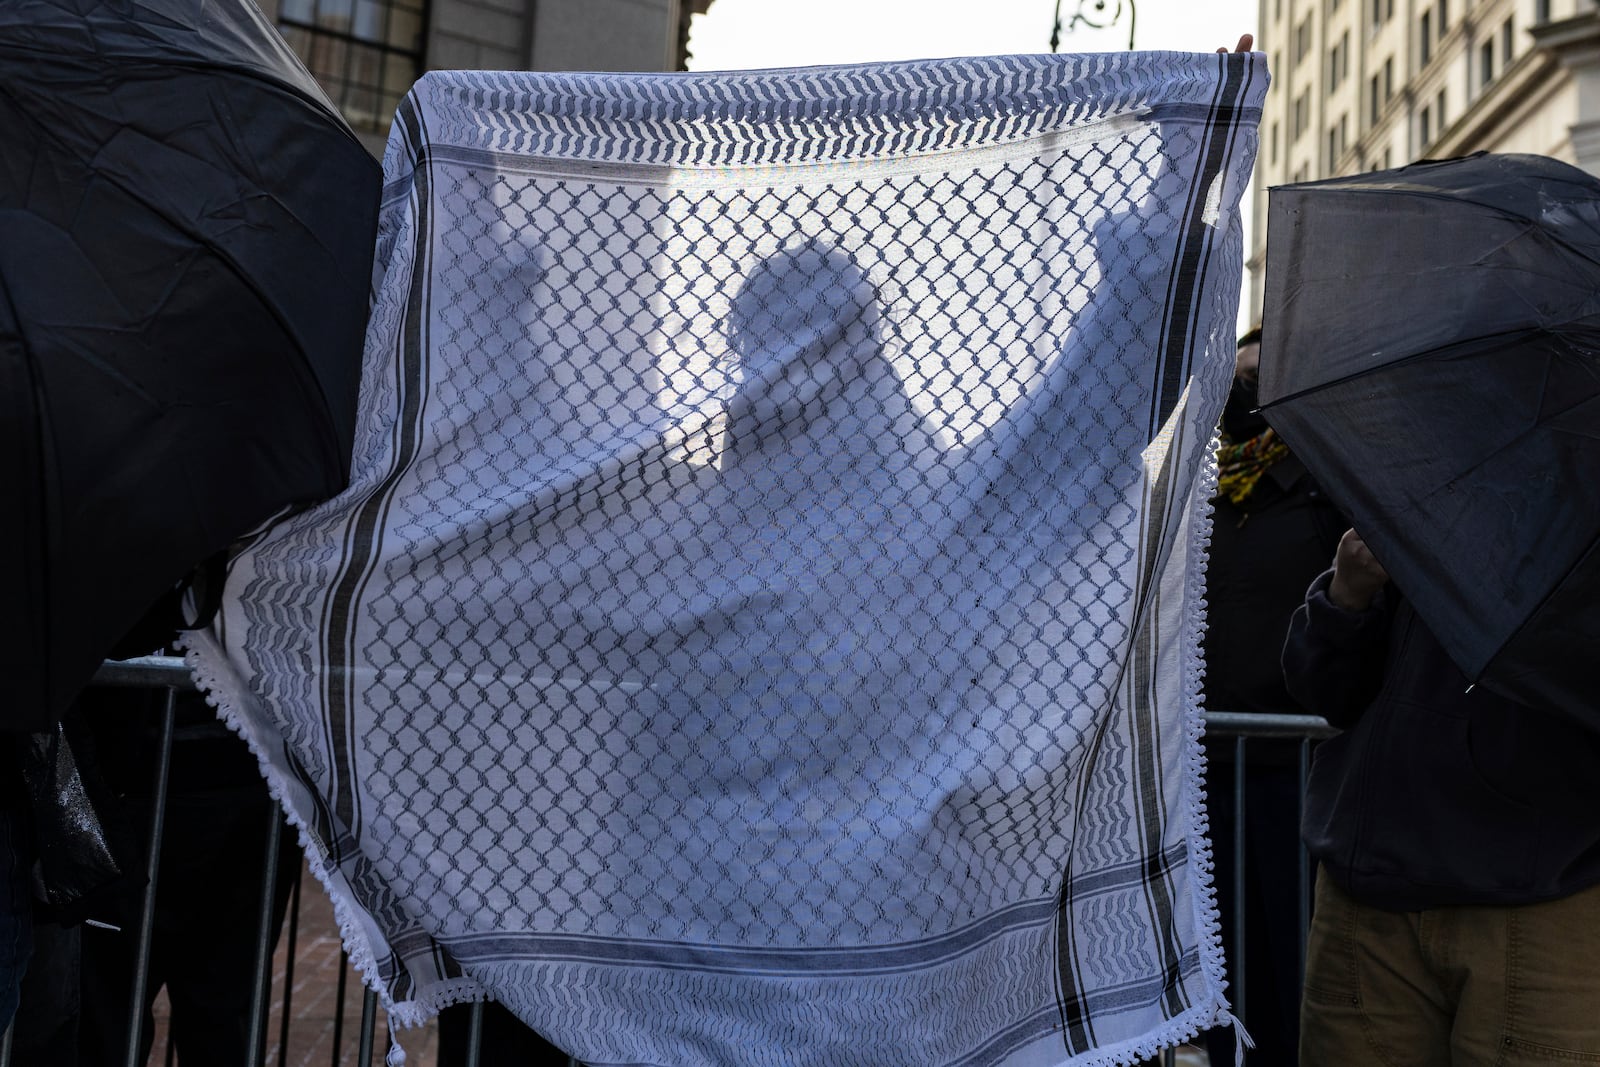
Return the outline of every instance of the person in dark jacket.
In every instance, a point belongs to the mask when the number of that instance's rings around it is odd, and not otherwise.
[[[1307,793],[1302,835],[1319,866],[1302,1012],[1301,1063],[1309,1067],[1363,1063],[1428,1064],[1600,1063],[1600,734],[1573,715],[1525,706],[1468,682],[1353,529],[1341,539],[1333,569],[1316,579],[1291,624],[1282,660],[1290,693],[1345,732],[1318,747]]]
[[[1257,379],[1261,330],[1258,326],[1239,338],[1234,381],[1222,418],[1218,454],[1219,476],[1207,567],[1204,702],[1213,711],[1305,714],[1286,688],[1279,658],[1291,616],[1303,601],[1306,585],[1326,568],[1348,522],[1258,412]],[[1236,765],[1234,737],[1207,738],[1207,793],[1223,939],[1233,1002],[1256,1044],[1245,1059],[1253,1067],[1291,1067],[1297,1060],[1300,970],[1298,939],[1284,935],[1302,923],[1299,869],[1300,743],[1295,739],[1258,738],[1247,742],[1244,763]],[[1235,1035],[1222,1027],[1206,1035],[1213,1063],[1232,1062]],[[1243,871],[1237,869],[1237,834],[1243,835]],[[1243,811],[1236,810],[1242,785]]]
[[[90,687],[73,702],[68,721],[84,724],[75,752],[86,785],[95,784],[107,838],[113,842],[125,876],[100,886],[69,913],[35,927],[40,965],[25,983],[13,1037],[14,1062],[36,1067],[95,1067],[147,1061],[156,1036],[153,1003],[164,988],[170,1009],[168,1034],[180,1061],[195,1064],[246,1064],[253,1059],[248,1040],[254,989],[252,981],[264,892],[271,897],[269,944],[276,944],[301,856],[246,744],[223,724],[201,694],[187,691],[176,696],[151,930],[143,989],[140,1048],[129,1053],[138,948],[146,888],[147,850],[166,698],[162,690]],[[163,599],[111,652],[118,659],[148,654],[171,640],[178,619],[175,594]],[[270,833],[280,837],[276,869],[264,868]]]

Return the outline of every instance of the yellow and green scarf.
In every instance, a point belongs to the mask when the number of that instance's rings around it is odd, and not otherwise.
[[[1224,496],[1236,506],[1243,506],[1266,470],[1289,454],[1288,446],[1281,440],[1273,429],[1269,428],[1258,434],[1241,442],[1233,442],[1224,430],[1221,436],[1218,454],[1218,494]]]

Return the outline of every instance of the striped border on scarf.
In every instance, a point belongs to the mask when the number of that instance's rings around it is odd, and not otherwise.
[[[1127,698],[1135,750],[1140,760],[1138,812],[1144,854],[1143,881],[1152,930],[1161,945],[1165,1013],[1171,1019],[1187,1009],[1181,978],[1186,960],[1193,963],[1193,953],[1184,953],[1174,937],[1173,919],[1177,890],[1171,875],[1179,866],[1161,849],[1165,803],[1154,755],[1159,749],[1159,711],[1144,683],[1157,659],[1159,594],[1154,581],[1170,548],[1169,526],[1176,526],[1169,462],[1145,491],[1139,551],[1140,574],[1135,596],[1137,637],[1117,689]],[[1162,430],[1180,402],[1195,361],[1197,317],[1215,247],[1216,229],[1203,216],[1211,186],[1226,174],[1246,117],[1242,106],[1255,75],[1249,55],[1218,55],[1218,85],[1208,114],[1207,133],[1182,217],[1183,235],[1169,280],[1155,395],[1150,409],[1149,432],[1152,438]],[[1065,1047],[1074,1054],[1090,1051],[1097,1045],[1071,915],[1078,898],[1070,862],[1063,874],[1056,921],[1060,1021]],[[1109,717],[1100,726],[1079,780],[1076,810],[1080,810]],[[1186,441],[1180,426],[1167,454],[1181,456]]]
[[[342,561],[323,609],[322,630],[324,743],[330,756],[329,779],[326,795],[310,790],[319,799],[318,830],[339,828],[338,840],[353,843],[361,838],[362,819],[355,754],[356,661],[354,611],[378,569],[382,534],[397,487],[418,453],[423,415],[428,399],[428,282],[433,246],[430,228],[416,234],[411,266],[413,281],[405,314],[404,341],[392,354],[399,393],[399,410],[392,438],[390,470],[346,527]],[[395,124],[408,149],[413,181],[410,197],[425,203],[431,194],[426,123],[411,97],[405,98],[396,113]],[[408,999],[412,981],[395,946],[390,944],[377,960],[395,1002]],[[352,889],[365,885],[373,893],[379,888],[368,863],[357,850],[331,852],[329,863],[346,867]],[[433,952],[442,977],[459,975],[459,970],[435,945]],[[431,227],[434,212],[425,210],[412,213],[426,227]],[[362,900],[369,911],[380,911],[376,901]]]

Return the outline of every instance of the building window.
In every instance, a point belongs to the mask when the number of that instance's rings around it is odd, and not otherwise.
[[[1513,18],[1508,18],[1501,28],[1501,66],[1509,65],[1514,55],[1514,33]]]
[[[1372,0],[1371,11],[1371,21],[1374,28],[1381,26],[1383,19],[1383,7],[1385,0]]]
[[[1275,120],[1270,127],[1269,146],[1269,163],[1274,165],[1278,162],[1279,146],[1279,123]]]
[[[1346,115],[1341,115],[1336,126],[1329,127],[1328,134],[1328,152],[1327,167],[1330,172],[1337,170],[1337,162],[1344,153],[1348,143],[1348,120]]]
[[[1380,95],[1381,89],[1379,75],[1375,74],[1370,78],[1369,91],[1369,125],[1376,125],[1379,120],[1383,101]]]
[[[1431,18],[1431,12],[1425,12],[1420,16],[1419,39],[1419,66],[1426,66],[1431,60],[1432,35]]]
[[[1484,42],[1480,49],[1480,83],[1484,86],[1490,85],[1494,78],[1494,42],[1490,40]]]
[[[1281,21],[1282,17],[1282,0],[1275,0],[1274,7],[1274,21]]]
[[[1295,31],[1294,61],[1299,64],[1311,50],[1312,38],[1312,16],[1308,14],[1302,21]]]
[[[1328,93],[1331,94],[1337,90],[1348,75],[1350,45],[1347,30],[1329,53],[1328,72]]]
[[[398,103],[422,72],[425,0],[281,0],[277,22],[279,30],[354,128],[371,131],[386,131]]]
[[[1294,103],[1293,120],[1291,127],[1291,142],[1298,142],[1302,134],[1310,126],[1310,89],[1299,94]]]
[[[1447,98],[1445,89],[1441,88],[1437,95],[1435,103],[1435,111],[1438,131],[1442,134],[1448,123],[1446,105]]]
[[[1449,11],[1448,0],[1439,0],[1438,5],[1438,32],[1441,39],[1444,35],[1448,26],[1448,17]]]
[[[1432,141],[1432,131],[1431,112],[1430,108],[1425,106],[1420,111],[1418,115],[1419,125],[1419,144],[1426,146]]]
[[[1389,57],[1384,61],[1383,74],[1384,100],[1386,104],[1393,96],[1394,89],[1393,66],[1393,58]]]
[[[1385,147],[1383,158],[1383,169],[1387,170],[1392,167],[1392,149],[1389,147]]]
[[[1309,177],[1309,164],[1304,163],[1296,170],[1291,180],[1295,183],[1301,183],[1307,181]]]
[[[1550,0],[1536,0],[1535,9],[1535,23],[1541,25],[1549,22],[1551,17],[1551,5]]]

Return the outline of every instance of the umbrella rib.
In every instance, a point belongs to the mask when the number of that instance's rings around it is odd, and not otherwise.
[[[1539,224],[1537,220],[1527,215],[1506,210],[1495,205],[1461,196],[1449,195],[1422,189],[1409,189],[1349,187],[1338,190],[1343,194],[1353,196],[1373,195],[1378,196],[1393,196],[1397,194],[1449,203],[1464,203],[1492,212],[1504,219],[1521,223],[1543,235],[1579,257],[1592,263],[1600,264],[1600,258],[1562,236]]]
[[[130,186],[119,176],[109,172],[99,171],[100,176],[131,199],[215,257],[216,261],[243,283],[249,276],[239,262],[220,244],[152,202],[137,189]],[[307,359],[306,351],[298,344],[299,338],[281,310],[270,302],[263,302],[262,307],[280,325],[286,336],[296,340],[295,352],[303,362]],[[40,133],[69,155],[82,159],[71,145],[30,115],[25,116]],[[312,374],[314,390],[325,406],[329,401],[321,382]],[[339,449],[333,447],[332,451],[336,457]],[[4,88],[0,85],[0,94],[4,94]]]
[[[1308,395],[1337,387],[1370,375],[1425,359],[1450,353],[1454,349],[1458,349],[1489,340],[1501,340],[1532,336],[1547,331],[1542,328],[1524,328],[1477,336],[1468,341],[1454,342],[1448,345],[1428,349],[1372,367],[1365,368],[1332,380],[1320,382],[1261,404],[1257,410],[1263,411]]]
[[[156,69],[174,68],[218,74],[250,80],[286,93],[312,107],[333,121],[345,136],[364,151],[368,151],[337,107],[324,93],[312,93],[301,87],[274,78],[263,72],[246,67],[235,67],[174,57],[153,64],[147,57],[130,54],[104,54],[104,58],[124,63],[141,64]],[[0,54],[21,52],[56,57],[57,53],[8,42],[1,50]],[[125,72],[131,68],[124,66],[118,72]]]
[[[1600,550],[1600,535],[1591,540],[1588,546],[1580,553],[1572,564],[1550,587],[1534,606],[1527,613],[1522,621],[1495,649],[1485,662],[1485,669],[1526,630],[1531,623],[1562,588],[1583,563]],[[1479,671],[1480,678],[1473,678],[1474,683],[1479,681],[1484,671]]]
[[[212,72],[247,79],[288,94],[313,107],[331,120],[347,138],[364,152],[368,151],[337,107],[324,95],[320,97],[307,92],[302,88],[276,79],[253,69],[222,66],[212,63],[204,63],[177,59],[160,65]]]

